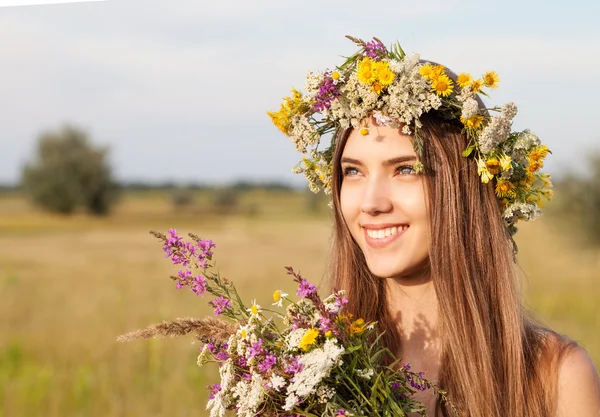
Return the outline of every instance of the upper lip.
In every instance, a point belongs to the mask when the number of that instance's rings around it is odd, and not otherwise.
[[[361,226],[366,229],[373,230],[377,230],[395,227],[408,226],[408,224],[406,223],[384,223],[380,224],[362,224]]]

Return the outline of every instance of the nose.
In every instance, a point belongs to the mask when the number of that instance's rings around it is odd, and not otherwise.
[[[389,183],[376,176],[370,178],[365,187],[363,196],[360,208],[363,213],[375,216],[382,213],[386,213],[391,211],[393,207],[390,191]]]

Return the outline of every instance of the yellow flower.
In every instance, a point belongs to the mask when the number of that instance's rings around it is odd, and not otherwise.
[[[391,85],[394,80],[395,76],[394,72],[390,70],[388,62],[381,61],[376,63],[374,68],[375,76],[377,80],[382,86],[386,86]]]
[[[301,349],[306,351],[311,346],[315,343],[319,333],[318,329],[312,328],[305,332],[299,344],[299,346]]]
[[[512,166],[512,158],[509,156],[505,154],[500,158],[500,164],[502,168],[503,171],[509,171]]]
[[[515,189],[515,185],[511,182],[506,180],[500,179],[499,179],[497,184],[495,190],[497,196],[503,198],[513,198],[516,196]]]
[[[442,96],[446,97],[452,93],[453,89],[453,82],[448,76],[444,75],[440,75],[438,78],[433,81],[432,86],[433,90],[435,91],[438,96]]]
[[[327,330],[325,334],[325,337],[328,338],[332,338],[334,335],[332,331],[331,330]]]
[[[379,81],[375,81],[373,84],[372,88],[375,93],[380,94],[383,88],[380,82]]]
[[[357,335],[361,335],[365,330],[366,328],[364,320],[361,318],[359,318],[352,323],[349,330],[351,336]]]
[[[481,177],[481,181],[486,184],[493,178],[493,174],[490,173],[487,168],[486,163],[486,162],[481,159],[478,159],[477,162],[478,169],[478,173]]]
[[[483,123],[484,117],[479,115],[475,115],[468,119],[465,119],[461,117],[461,122],[462,122],[464,126],[471,130],[479,130],[482,126],[483,128]]]
[[[530,153],[529,157],[530,161],[540,161],[544,159],[547,155],[549,152],[548,146],[543,145],[542,146],[538,146]]]
[[[489,172],[493,175],[495,175],[501,172],[501,166],[500,162],[497,158],[491,157],[493,158],[489,158],[486,162],[486,166]]]
[[[331,76],[332,76],[332,79],[336,81],[340,79],[341,76],[339,72],[335,71],[334,71]]]
[[[496,88],[498,87],[497,83],[499,82],[499,78],[498,74],[494,71],[487,71],[483,76],[483,80],[486,86],[490,88]]]
[[[367,128],[361,128],[360,130],[360,134],[364,136],[367,136],[369,133],[369,129]]]
[[[481,90],[483,86],[483,80],[479,79],[475,80],[471,83],[472,92],[473,91],[475,93],[479,93]]]
[[[285,135],[290,136],[291,122],[295,115],[306,113],[310,108],[310,104],[304,101],[302,97],[302,93],[296,89],[292,89],[293,97],[285,97],[283,102],[278,112],[267,112],[273,122]]]
[[[358,64],[357,77],[360,82],[367,85],[371,84],[375,79],[375,74],[373,66],[374,62],[370,58],[366,57]]]
[[[433,68],[433,73],[431,77],[434,80],[442,76],[446,76],[445,69],[446,68],[442,65],[435,65]]]
[[[419,69],[419,74],[425,78],[431,78],[431,77],[433,74],[433,66],[429,63],[428,63],[424,65]]]
[[[529,172],[534,173],[540,170],[543,166],[543,162],[541,161],[536,161],[530,160],[527,169]]]
[[[464,87],[469,85],[472,81],[472,77],[470,74],[466,73],[462,73],[458,75],[457,79],[457,83],[458,83],[460,87]]]

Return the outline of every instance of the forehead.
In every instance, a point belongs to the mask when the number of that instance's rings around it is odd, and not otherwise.
[[[369,125],[369,135],[363,136],[358,129],[353,129],[349,135],[343,150],[342,156],[356,159],[375,158],[387,159],[391,157],[410,155],[416,155],[413,148],[412,141],[412,137],[402,133],[399,128],[393,128],[389,126],[379,126]]]

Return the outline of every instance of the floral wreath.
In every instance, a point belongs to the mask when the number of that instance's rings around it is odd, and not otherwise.
[[[336,132],[351,127],[359,130],[362,135],[368,135],[367,119],[372,116],[377,124],[401,127],[404,134],[411,135],[414,149],[418,156],[422,157],[423,141],[419,136],[420,116],[432,110],[438,112],[445,120],[459,120],[470,144],[461,155],[476,159],[479,175],[483,183],[494,181],[496,195],[503,210],[504,221],[512,236],[516,231],[515,223],[519,220],[531,220],[541,215],[541,198],[550,199],[553,193],[549,174],[539,172],[549,151],[536,135],[528,130],[513,132],[510,127],[518,109],[513,102],[481,110],[477,98],[478,93],[487,96],[483,88],[496,89],[500,78],[496,72],[490,71],[475,80],[469,73],[460,73],[454,81],[447,75],[445,66],[421,61],[418,54],[407,56],[397,41],[388,50],[377,37],[368,42],[347,35],[361,49],[335,69],[320,73],[308,72],[304,93],[292,88],[292,97],[286,97],[278,112],[267,112],[275,125],[294,142],[296,149],[306,155],[292,171],[305,174],[311,190],[316,193],[323,189],[328,195],[331,191],[332,161]],[[331,142],[325,149],[319,149],[321,137],[334,133]],[[425,168],[419,160],[415,165],[416,173],[424,172]]]

